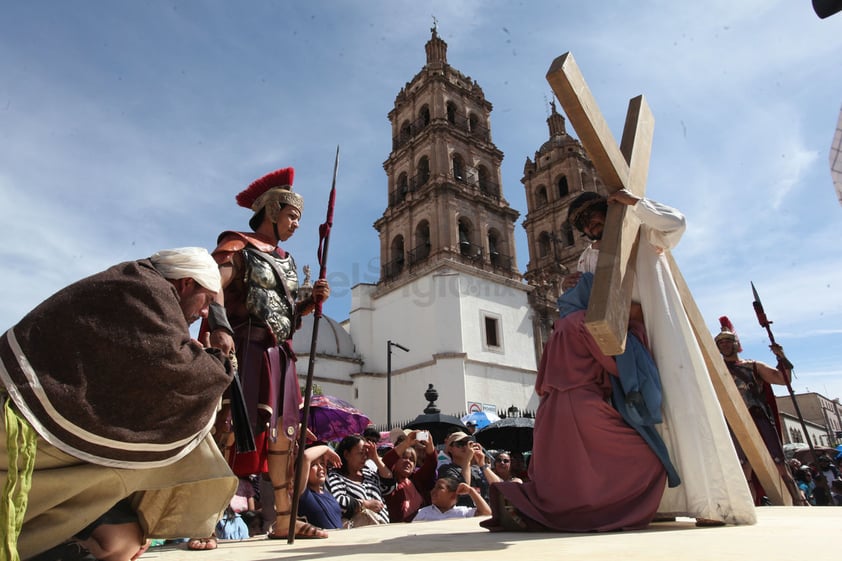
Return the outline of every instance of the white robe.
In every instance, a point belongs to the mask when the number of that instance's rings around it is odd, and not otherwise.
[[[641,304],[651,349],[660,373],[663,392],[663,423],[657,426],[683,482],[678,487],[666,489],[658,510],[660,516],[685,516],[723,521],[732,524],[754,524],[756,520],[754,504],[704,361],[663,251],[675,247],[685,229],[684,217],[678,210],[643,198],[632,209],[641,221],[641,236],[636,261],[633,299]],[[598,250],[588,247],[579,259],[579,271],[595,272]]]

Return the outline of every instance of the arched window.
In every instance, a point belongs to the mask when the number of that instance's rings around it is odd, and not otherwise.
[[[489,230],[488,235],[488,240],[489,258],[492,265],[499,265],[501,261],[499,234],[494,230]]]
[[[452,102],[447,102],[446,107],[446,113],[447,121],[452,124],[455,124],[457,111],[456,105]]]
[[[454,154],[452,158],[452,170],[454,178],[459,181],[465,181],[465,172],[464,165],[462,157],[458,154]]]
[[[551,242],[549,234],[547,232],[543,232],[539,235],[538,244],[538,252],[540,257],[544,258],[550,255],[550,246]]]
[[[569,190],[568,181],[566,175],[562,175],[558,182],[558,191],[559,197],[564,197],[569,194]]]
[[[398,178],[396,189],[396,203],[402,202],[405,198],[408,192],[408,178],[406,172],[402,172]]]
[[[478,131],[477,130],[478,120],[477,116],[473,113],[471,113],[468,118],[468,121],[469,131],[474,132]]]
[[[471,256],[471,228],[468,222],[464,219],[460,219],[458,223],[459,243],[459,247],[460,253],[464,256]]]
[[[411,126],[409,121],[404,121],[401,126],[400,131],[400,141],[405,142],[411,138]]]
[[[547,190],[545,186],[542,185],[537,188],[536,194],[536,201],[537,205],[545,205],[548,203],[548,199]]]
[[[394,238],[392,245],[392,260],[402,265],[404,261],[404,243],[403,236],[399,235]]]
[[[402,236],[398,235],[392,241],[390,249],[390,261],[384,266],[384,276],[387,278],[392,278],[398,275],[402,270],[405,262],[404,251],[404,241]]]
[[[492,192],[492,184],[490,179],[490,175],[486,166],[480,165],[478,168],[478,180],[480,189],[482,193],[489,194]]]
[[[430,228],[429,223],[425,220],[418,224],[415,230],[415,243],[414,252],[416,261],[425,259],[429,256],[431,247]]]
[[[427,126],[430,122],[430,111],[428,106],[424,105],[421,109],[419,113],[419,117],[422,126]]]
[[[429,159],[425,156],[419,160],[418,167],[418,184],[421,185],[425,184],[429,180],[430,176],[430,170]]]

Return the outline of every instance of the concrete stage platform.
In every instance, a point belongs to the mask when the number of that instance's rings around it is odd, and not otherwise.
[[[478,526],[479,518],[461,520],[363,527],[351,530],[332,531],[329,538],[321,540],[296,540],[294,544],[262,538],[236,542],[220,542],[218,549],[210,551],[187,551],[185,544],[153,548],[140,557],[141,561],[213,561],[326,560],[363,561],[397,559],[404,556],[427,560],[456,560],[463,561],[495,559],[511,561],[534,561],[550,559],[632,561],[714,561],[836,560],[840,556],[835,543],[842,527],[842,507],[763,507],[758,509],[758,524],[751,526],[728,526],[713,528],[696,528],[693,520],[680,518],[674,522],[658,523],[643,531],[593,534],[529,533],[492,533]]]

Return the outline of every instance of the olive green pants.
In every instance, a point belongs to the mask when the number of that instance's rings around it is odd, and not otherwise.
[[[31,489],[21,532],[18,540],[18,552],[23,560],[66,541],[123,499],[129,497],[137,512],[140,524],[147,538],[174,538],[212,535],[216,522],[234,494],[238,483],[209,435],[199,446],[179,461],[167,466],[147,469],[118,469],[84,462],[63,452],[46,442],[39,435]],[[9,465],[4,410],[0,407],[0,488],[6,484]],[[7,396],[0,389],[0,405]]]

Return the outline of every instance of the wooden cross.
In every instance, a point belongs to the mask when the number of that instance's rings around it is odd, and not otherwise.
[[[654,118],[642,95],[630,100],[621,145],[618,147],[572,55],[568,52],[555,59],[547,74],[547,79],[610,194],[624,188],[640,197],[644,196],[654,129]],[[640,225],[639,221],[627,205],[615,204],[608,207],[591,296],[585,320],[587,328],[606,355],[622,354],[625,346]],[[667,250],[666,255],[685,309],[700,347],[717,396],[727,420],[769,498],[774,504],[791,505],[791,498],[758,432],[671,254]]]

